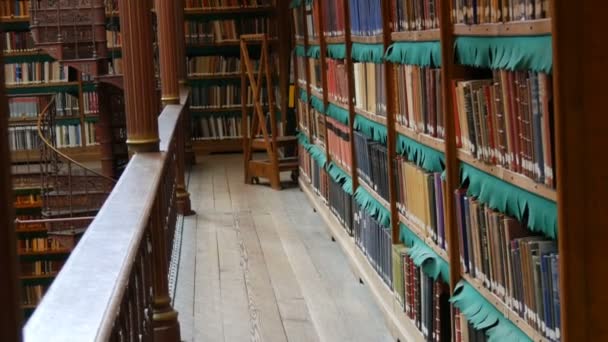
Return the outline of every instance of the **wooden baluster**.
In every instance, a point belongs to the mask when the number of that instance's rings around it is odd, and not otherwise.
[[[10,154],[7,141],[8,131],[8,115],[0,115],[0,135],[4,136],[4,143],[0,143],[0,165],[4,166],[0,168],[0,194],[3,199],[0,203],[0,226],[4,227],[0,231],[0,268],[2,272],[0,283],[0,302],[4,306],[0,313],[0,341],[21,341],[21,326],[20,291],[17,279],[18,270],[15,226],[13,222],[13,195],[10,168]],[[7,99],[4,92],[4,73],[0,73],[0,112],[8,113]]]
[[[162,187],[161,192],[154,202],[150,223],[152,243],[153,273],[153,318],[154,340],[163,342],[166,341],[180,341],[180,329],[178,319],[178,313],[172,308],[168,285],[168,252],[166,241],[165,228],[163,224],[166,203],[162,199]]]

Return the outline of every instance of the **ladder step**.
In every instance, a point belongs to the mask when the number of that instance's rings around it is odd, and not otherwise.
[[[299,167],[299,162],[297,157],[287,157],[285,158],[281,158],[278,160],[279,164],[279,171],[281,172],[286,171],[297,170]],[[261,160],[253,160],[249,162],[252,164],[262,164],[266,166],[270,166],[272,161],[265,159]]]
[[[276,147],[294,146],[297,144],[297,140],[298,141],[296,136],[282,136],[276,138]],[[257,138],[252,140],[252,147],[256,149],[265,149],[266,147],[264,138]]]

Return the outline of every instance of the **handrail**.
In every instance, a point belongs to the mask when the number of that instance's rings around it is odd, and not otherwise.
[[[179,329],[177,314],[171,309],[168,288],[168,261],[171,251],[171,239],[176,226],[177,186],[184,147],[184,121],[187,117],[188,99],[186,95],[180,105],[167,105],[159,117],[160,152],[135,154],[97,215],[85,233],[24,328],[24,341],[103,341],[114,340],[143,341],[160,340],[178,342],[179,334],[166,333],[172,329]]]
[[[90,168],[75,160],[55,147],[45,136],[42,126],[43,121],[47,118],[48,113],[50,112],[51,106],[55,106],[56,96],[54,96],[44,109],[39,116],[37,122],[37,128],[38,134],[43,144],[44,144],[60,157],[80,167],[97,176],[105,179],[113,183],[116,183],[116,180],[110,177],[108,177]]]

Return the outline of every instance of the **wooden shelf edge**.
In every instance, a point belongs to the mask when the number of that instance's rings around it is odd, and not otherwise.
[[[342,44],[346,42],[344,34],[339,36],[329,36],[325,37],[325,40],[327,44]]]
[[[329,97],[328,102],[347,111],[349,111],[348,104],[344,104],[330,98]]]
[[[441,152],[445,152],[445,142],[441,139],[432,137],[422,133],[416,132],[412,130],[401,125],[395,125],[397,133],[399,133],[412,139],[424,145],[432,148]]]
[[[387,126],[387,117],[380,116],[362,109],[355,107],[355,113],[359,115],[363,116],[368,119],[377,123]]]
[[[360,177],[358,177],[358,182],[360,187],[361,186],[369,193],[379,202],[390,212],[390,203],[379,195],[379,194],[368,185],[365,180],[364,180]]]
[[[541,35],[552,34],[551,23],[551,18],[534,20],[500,23],[493,23],[473,25],[459,24],[454,24],[454,35],[461,36],[518,36]]]
[[[407,316],[396,299],[392,291],[380,278],[365,256],[359,249],[354,242],[325,204],[320,201],[309,186],[304,179],[300,178],[299,183],[302,190],[325,222],[329,232],[336,240],[349,261],[352,270],[369,287],[373,297],[381,310],[391,333],[394,338],[403,341],[421,342],[425,339],[414,324]]]
[[[488,301],[510,321],[527,335],[532,341],[539,342],[550,342],[541,333],[532,328],[529,324],[506,305],[503,301],[482,285],[480,281],[470,276],[469,274],[464,273],[460,276],[468,283],[472,286]]]
[[[13,89],[36,88],[45,88],[69,86],[77,86],[80,84],[77,82],[71,82],[59,81],[55,82],[52,81],[48,82],[33,83],[21,84],[6,84],[6,89],[8,90]]]
[[[557,200],[557,191],[548,187],[543,184],[537,183],[533,180],[522,174],[517,173],[499,166],[486,164],[482,161],[476,159],[468,153],[462,150],[458,150],[458,159],[462,162],[468,164],[508,183],[549,200],[556,202]]]
[[[203,7],[199,8],[197,7],[187,8],[189,7],[184,8],[185,15],[211,15],[234,14],[242,14],[265,13],[274,10],[274,6],[233,6],[229,7]]]
[[[353,43],[372,44],[382,44],[383,42],[383,35],[369,36],[363,36],[351,35],[351,40]]]
[[[413,232],[428,246],[438,255],[446,262],[450,264],[449,257],[446,251],[440,248],[431,238],[426,235],[425,230],[416,223],[401,213],[398,213],[400,222],[406,225]]]
[[[403,41],[438,41],[440,38],[439,29],[430,29],[432,30],[412,31],[407,31],[391,32],[391,39],[396,42]]]

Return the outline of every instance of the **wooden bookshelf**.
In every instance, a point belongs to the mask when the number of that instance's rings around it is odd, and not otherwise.
[[[384,40],[382,35],[370,36],[358,36],[354,35],[350,37],[353,43],[372,44],[380,44],[384,42]]]
[[[545,338],[535,330],[522,318],[510,308],[499,298],[482,284],[480,280],[471,277],[469,274],[463,273],[462,278],[466,280],[468,284],[472,286],[488,301],[497,308],[499,312],[500,312],[527,335],[535,342],[548,342],[549,340]]]
[[[452,9],[447,6],[437,8],[439,23],[450,23],[439,28],[416,31],[394,32],[396,25],[392,23],[394,6],[391,0],[382,0],[382,34],[374,36],[359,36],[350,34],[349,8],[344,10],[346,30],[344,37],[323,36],[323,27],[317,29],[319,33],[318,41],[306,38],[295,41],[308,48],[309,43],[321,46],[321,66],[327,57],[325,48],[327,44],[345,44],[347,52],[345,62],[350,93],[348,106],[328,99],[327,90],[327,75],[322,71],[323,90],[319,91],[311,87],[309,65],[305,64],[306,70],[298,71],[305,73],[307,84],[298,82],[298,87],[306,91],[308,95],[323,99],[325,105],[330,103],[349,112],[349,130],[352,135],[355,115],[359,115],[385,127],[387,131],[388,162],[397,158],[396,143],[397,135],[401,135],[442,154],[441,166],[446,166],[444,191],[445,225],[445,244],[450,253],[438,246],[427,234],[425,227],[421,227],[405,213],[397,211],[396,171],[389,167],[388,173],[389,201],[382,198],[362,179],[357,168],[356,152],[353,146],[351,179],[354,191],[361,186],[390,213],[394,243],[399,240],[399,222],[403,223],[442,260],[449,264],[450,273],[449,284],[452,292],[460,281],[468,281],[513,324],[534,341],[548,341],[541,332],[535,330],[510,310],[486,289],[482,287],[460,269],[459,228],[456,218],[456,200],[452,192],[461,187],[460,164],[465,163],[507,183],[553,202],[558,202],[557,191],[535,181],[521,174],[479,161],[456,148],[455,116],[443,115],[444,140],[402,126],[396,122],[397,92],[405,89],[397,89],[397,80],[393,73],[393,63],[383,61],[387,76],[385,80],[387,116],[383,117],[355,107],[353,101],[355,84],[351,49],[353,44],[383,44],[385,53],[391,44],[401,42],[439,42],[441,56],[433,56],[432,68],[441,68],[441,79],[442,107],[436,110],[445,113],[454,113],[454,101],[452,90],[454,80],[481,78],[469,67],[456,65],[454,44],[456,36],[479,37],[483,36],[500,38],[544,36],[554,34],[555,23],[550,19],[545,19],[475,25],[452,24]],[[319,212],[327,211],[325,221],[338,227],[331,231],[345,231],[339,224],[340,220],[328,209],[328,205],[317,190],[311,189],[310,178],[302,174],[300,184]],[[352,239],[346,238],[342,244],[345,250],[355,250],[350,256],[352,262],[360,251]],[[346,171],[342,164],[327,155],[327,163],[333,162]],[[323,8],[319,7],[317,22],[323,23]],[[382,285],[381,276],[374,271],[370,274]],[[301,131],[307,134],[310,142],[315,143],[307,130],[300,126]],[[441,57],[441,66],[434,66],[437,57]],[[407,320],[407,316],[401,313],[397,317]],[[422,63],[420,68],[430,66]],[[408,322],[401,322],[403,328]],[[432,173],[441,173],[434,169]]]
[[[446,251],[442,249],[425,233],[425,229],[408,217],[408,215],[404,215],[403,213],[399,213],[399,221],[408,227],[419,238],[446,262],[450,261],[449,257]]]
[[[391,39],[394,41],[438,41],[440,38],[439,29],[434,29],[430,30],[417,31],[413,31],[391,32]]]
[[[552,30],[551,25],[551,19],[541,19],[537,20],[520,21],[501,23],[494,23],[473,25],[455,24],[454,27],[454,34],[457,35],[480,36],[510,36],[543,35],[551,34]]]
[[[243,138],[230,138],[228,139],[202,139],[193,141],[193,150],[198,154],[223,153],[227,153],[242,152],[243,146]]]
[[[552,201],[556,201],[557,197],[556,190],[548,187],[543,184],[538,183],[524,175],[512,171],[499,166],[487,164],[484,162],[476,159],[470,154],[462,150],[458,150],[458,156],[459,160],[509,183],[523,189]]]
[[[423,133],[413,131],[412,129],[405,127],[401,125],[397,124],[395,127],[396,132],[412,139],[427,146],[439,151],[443,152],[445,149],[445,144],[443,140],[438,138],[433,137]]]
[[[326,37],[325,40],[327,44],[344,44],[346,40],[345,36],[341,35],[343,36],[338,36]]]
[[[355,107],[355,113],[364,117],[370,120],[381,124],[385,126],[387,125],[387,121],[388,121],[387,117],[376,115],[373,113],[360,108]]]

